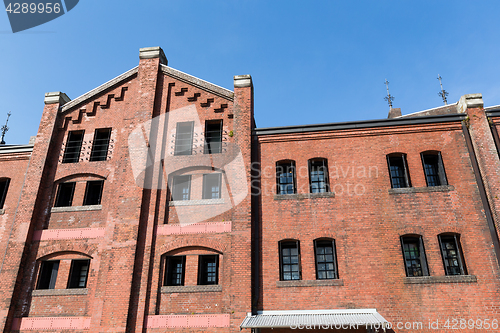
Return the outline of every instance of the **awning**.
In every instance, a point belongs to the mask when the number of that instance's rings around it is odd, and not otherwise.
[[[386,320],[374,309],[339,309],[335,310],[303,310],[287,311],[259,311],[257,315],[253,315],[249,312],[239,328],[289,328],[312,327],[319,327],[337,329],[362,328],[371,328],[382,329],[389,328],[390,323]]]

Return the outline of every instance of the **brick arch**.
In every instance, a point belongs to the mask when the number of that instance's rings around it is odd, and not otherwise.
[[[432,236],[436,237],[442,234],[454,234],[463,235],[464,233],[464,231],[462,227],[454,225],[449,225],[447,226],[436,226],[435,231],[435,235]]]
[[[96,258],[97,253],[97,249],[95,245],[90,246],[86,244],[80,244],[71,242],[64,244],[56,244],[44,247],[40,249],[37,255],[37,261],[49,255],[62,252],[66,252],[79,253],[88,256],[92,259]]]
[[[79,178],[88,177],[94,177],[102,179],[107,179],[111,171],[105,169],[99,170],[99,168],[84,166],[79,166],[78,173],[75,173],[73,169],[69,169],[58,172],[57,177],[54,182],[56,183],[69,180],[75,178],[75,179]]]
[[[171,250],[167,252],[162,254],[163,255],[169,255],[173,252],[175,252],[175,255],[183,255],[189,252],[200,250],[204,250],[207,251],[215,253],[213,254],[218,254],[223,255],[223,253],[215,249],[202,246],[185,246],[187,247],[183,247]]]
[[[215,250],[223,254],[226,250],[227,246],[224,242],[218,241],[220,240],[211,241],[204,239],[186,239],[182,240],[178,239],[171,242],[165,243],[158,247],[158,253],[164,254],[184,247],[204,247],[210,249]]]
[[[425,229],[420,226],[408,226],[410,227],[406,227],[402,228],[398,231],[399,237],[407,235],[420,235],[423,237],[429,237],[429,235],[425,233]]]

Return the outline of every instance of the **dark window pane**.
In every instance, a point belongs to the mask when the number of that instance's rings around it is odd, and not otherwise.
[[[59,261],[42,261],[41,264],[38,281],[37,285],[37,289],[54,289],[57,277],[58,269],[59,265]]]
[[[406,275],[410,277],[417,276],[424,276],[428,275],[427,270],[427,265],[423,249],[422,241],[420,237],[410,237],[402,237],[401,242],[402,240],[403,253],[405,264]]]
[[[281,270],[282,280],[299,280],[300,278],[299,257],[298,242],[284,242],[280,243],[280,248]]]
[[[319,241],[315,241],[316,263],[316,267],[317,279],[332,279],[337,277],[335,268],[336,266],[335,262],[334,249],[334,245],[333,241],[329,240],[323,240]]]
[[[322,159],[322,160],[309,160],[310,192],[313,193],[320,193],[329,192],[328,181],[328,172],[326,160]]]
[[[171,256],[166,258],[166,271],[164,284],[167,286],[180,286],[184,285],[185,262],[186,256]]]
[[[101,204],[101,199],[104,181],[102,180],[98,180],[100,181],[88,181],[86,187],[85,195],[83,205],[97,205]]]
[[[55,207],[62,207],[71,206],[76,182],[68,182],[66,183],[60,183],[58,187],[58,190],[55,203]]]
[[[111,133],[111,128],[104,129],[96,129],[93,142],[91,154],[90,161],[105,161],[107,157],[110,139]]]
[[[222,120],[206,122],[205,127],[205,144],[204,153],[207,154],[221,153],[222,149]]]
[[[191,177],[190,175],[186,175],[184,176],[174,176],[172,183],[172,187],[171,189],[172,195],[172,199],[173,201],[182,200],[190,200],[190,183]]]
[[[177,123],[176,131],[175,146],[174,155],[192,155],[193,133],[194,122],[183,122],[181,123]]]
[[[201,255],[199,258],[199,274],[198,285],[214,285],[218,284],[218,269],[219,255]]]
[[[404,155],[399,155],[397,156],[392,156],[388,157],[389,168],[392,188],[400,188],[409,187],[408,176],[406,173],[406,164]]]
[[[295,163],[292,161],[288,162],[282,162],[277,164],[276,169],[277,172],[276,176],[277,186],[277,194],[295,194]]]
[[[466,271],[462,261],[461,251],[459,245],[459,236],[451,235],[445,236],[440,236],[440,242],[445,270],[446,275],[459,275],[466,274]]]
[[[71,265],[70,275],[68,284],[68,288],[86,288],[87,281],[89,269],[90,260],[72,260]]]
[[[70,131],[68,134],[68,138],[67,140],[63,157],[63,163],[75,163],[79,161],[82,144],[84,133],[84,131]]]
[[[10,182],[10,179],[3,179],[1,180],[0,181],[0,209],[2,209],[4,205]]]
[[[446,177],[443,166],[440,153],[432,153],[422,154],[422,158],[425,175],[426,176],[427,186],[435,186],[446,185],[447,183]]]
[[[214,174],[209,174],[203,175],[203,199],[217,199],[221,198],[221,191],[220,193],[221,185],[221,174],[219,173],[212,173]]]

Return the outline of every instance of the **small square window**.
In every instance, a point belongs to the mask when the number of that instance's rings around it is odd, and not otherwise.
[[[217,199],[221,198],[221,174],[219,173],[214,173],[210,174],[207,174],[203,175],[203,199]]]
[[[401,236],[401,241],[403,252],[403,256],[405,264],[406,276],[410,277],[419,276],[429,276],[428,271],[426,259],[422,239],[420,236]]]
[[[316,277],[318,280],[323,279],[336,279],[338,278],[336,266],[336,260],[335,245],[333,240],[316,240],[315,243],[316,269]]]
[[[93,143],[90,157],[90,161],[105,161],[107,158],[108,151],[111,133],[111,128],[106,128],[104,129],[97,129],[95,130]]]
[[[198,285],[218,285],[218,275],[219,255],[199,255],[199,270]]]
[[[10,182],[10,180],[9,178],[5,178],[0,180],[0,209],[4,209],[3,208],[8,190]]]
[[[410,179],[408,173],[408,169],[406,159],[406,154],[392,154],[387,156],[387,158],[389,169],[391,184],[391,188],[402,188],[411,187]]]
[[[191,155],[192,153],[193,138],[194,122],[185,122],[177,123],[176,130],[175,146],[174,155]]]
[[[184,286],[185,264],[186,256],[168,256],[166,259],[164,286]]]
[[[280,252],[280,275],[282,281],[295,280],[301,280],[300,264],[300,260],[299,241],[287,241],[285,242],[279,242]]]
[[[59,264],[59,260],[55,261],[42,261],[41,264],[37,286],[37,289],[54,289],[55,287],[58,272]]]
[[[191,176],[189,175],[185,175],[183,176],[174,176],[171,185],[172,201],[186,200],[190,200],[190,188]]]
[[[101,200],[104,180],[99,180],[97,181],[88,181],[86,185],[85,195],[83,205],[97,205],[101,204]]]
[[[60,183],[58,187],[57,195],[56,196],[55,207],[64,207],[71,206],[76,182],[67,182],[65,183]]]
[[[87,280],[89,271],[90,260],[72,260],[71,265],[70,274],[67,288],[86,288],[87,284]]]
[[[222,153],[222,120],[217,120],[215,121],[207,121],[205,124],[205,144],[204,153],[209,154]]]
[[[460,235],[440,235],[438,236],[441,249],[444,266],[446,275],[467,275],[467,271],[463,259],[463,255],[462,250],[460,244]]]
[[[79,161],[82,144],[84,135],[84,131],[69,131],[68,136],[63,157],[62,163],[76,163]]]
[[[277,190],[277,194],[293,194],[296,192],[295,181],[295,161],[284,161],[276,163],[276,174]]]

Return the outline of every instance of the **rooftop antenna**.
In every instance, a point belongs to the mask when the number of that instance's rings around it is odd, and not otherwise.
[[[438,77],[437,79],[439,80],[441,88],[441,92],[438,93],[438,95],[442,98],[445,105],[448,105],[446,96],[448,95],[448,91],[447,93],[443,88],[442,83],[442,78],[438,73]]]
[[[1,136],[0,143],[1,145],[5,145],[4,137],[6,132],[9,130],[8,126],[7,126],[9,118],[10,118],[11,114],[10,110],[8,114],[7,113],[7,117],[6,124],[5,125],[1,127]]]
[[[387,96],[383,99],[386,100],[388,103],[391,110],[392,108],[392,102],[394,99],[394,97],[390,95],[388,84],[389,86],[389,83],[386,78],[384,83],[385,83],[387,91]]]

